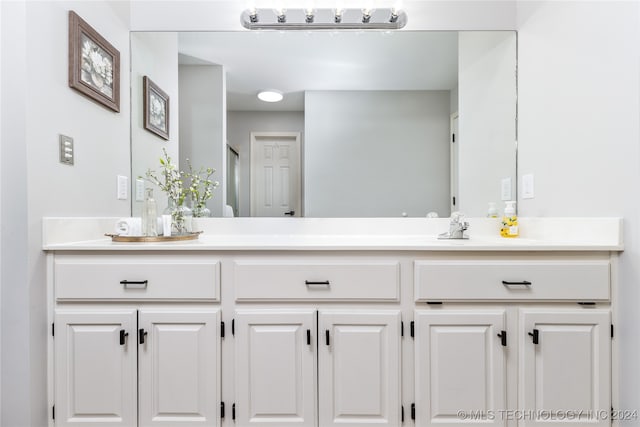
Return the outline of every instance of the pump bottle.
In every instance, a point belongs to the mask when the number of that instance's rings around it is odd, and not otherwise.
[[[516,214],[515,207],[516,201],[507,201],[502,220],[500,233],[502,237],[511,238],[518,237],[519,233],[518,219]]]

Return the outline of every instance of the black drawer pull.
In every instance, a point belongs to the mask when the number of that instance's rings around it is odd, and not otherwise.
[[[533,344],[539,344],[539,330],[537,329],[533,329],[533,331],[528,333],[528,335],[532,337],[532,340]]]
[[[310,329],[307,329],[306,331],[306,335],[307,345],[311,345],[311,333]]]
[[[325,334],[326,344],[328,347],[330,344],[330,332],[329,330],[325,330]]]
[[[144,344],[145,342],[145,337],[149,334],[143,329],[139,329],[139,344]]]
[[[129,334],[124,330],[120,330],[119,333],[119,344],[121,345],[125,345],[126,341],[126,338]]]
[[[503,285],[508,286],[515,286],[519,285],[524,286],[531,286],[532,284],[532,282],[528,281],[507,281],[503,280],[502,283]]]
[[[135,281],[123,280],[119,283],[123,285],[125,289],[144,289],[146,288],[148,284],[148,280],[139,281]]]
[[[310,286],[330,286],[330,281],[326,280],[327,281],[313,281],[305,280],[305,285]]]

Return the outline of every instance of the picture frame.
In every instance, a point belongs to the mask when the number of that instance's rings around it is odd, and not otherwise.
[[[69,14],[69,86],[95,102],[115,112],[120,112],[120,52],[78,15],[70,9]]]
[[[170,96],[165,92],[147,76],[143,76],[143,106],[144,128],[149,131],[166,140],[169,140]]]

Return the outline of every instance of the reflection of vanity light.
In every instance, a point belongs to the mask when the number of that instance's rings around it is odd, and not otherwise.
[[[280,91],[274,89],[270,89],[268,90],[264,90],[258,93],[257,97],[261,100],[265,102],[278,102],[282,100],[283,98],[283,93]]]

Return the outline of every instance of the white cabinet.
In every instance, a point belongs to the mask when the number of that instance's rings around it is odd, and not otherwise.
[[[55,317],[55,390],[56,426],[152,426],[156,425],[187,426],[219,426],[218,408],[220,391],[219,309],[188,310],[109,309],[102,307],[86,309],[57,309]]]
[[[139,310],[138,327],[139,427],[165,425],[175,427],[196,425],[203,426],[218,426],[218,419],[220,396],[220,347],[219,332],[220,324],[219,311],[214,309],[200,310],[181,309],[177,311],[143,309]]]
[[[506,372],[505,349],[506,342],[505,310],[475,310],[444,310],[432,311],[420,310],[415,312],[415,346],[416,426],[493,425],[505,425],[501,418],[490,416],[506,410]],[[460,417],[460,411],[478,416],[473,420],[469,417]]]
[[[520,350],[520,375],[519,402],[524,412],[534,415],[521,420],[520,426],[531,426],[542,425],[550,427],[568,424],[587,423],[591,426],[609,426],[611,421],[608,415],[611,408],[611,328],[610,311],[598,309],[576,310],[544,310],[522,309],[520,317],[521,331],[519,340]],[[563,415],[567,411],[571,416]]]
[[[235,315],[236,391],[236,421],[238,426],[268,425],[312,427],[316,425],[316,310],[285,310],[240,310]]]
[[[363,426],[396,426],[400,424],[400,311],[371,310],[346,312],[336,311],[321,311],[319,317],[320,342],[319,347],[319,403],[320,407],[319,420],[321,426],[332,426],[348,424]]]
[[[92,310],[60,310],[56,312],[55,365],[56,426],[131,426],[136,424],[136,341],[135,337],[136,317],[136,310],[116,310],[90,309]]]
[[[319,310],[316,328],[316,310],[260,310],[238,310],[236,314],[236,418],[238,426],[260,425],[331,426],[346,423],[359,426],[399,426],[400,420],[400,310],[353,310],[349,312],[334,310]]]

